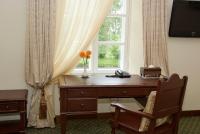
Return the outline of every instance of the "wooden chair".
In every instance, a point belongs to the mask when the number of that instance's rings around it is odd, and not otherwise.
[[[182,112],[182,106],[186,87],[188,78],[187,76],[184,76],[181,80],[177,74],[173,74],[168,80],[159,80],[158,83],[158,87],[156,91],[152,91],[149,96],[148,99],[147,103],[143,111],[133,111],[129,110],[125,107],[119,104],[113,103],[114,104],[110,104],[115,107],[115,111],[114,118],[111,122],[112,132],[110,133],[115,134],[115,128],[120,129],[124,131],[128,134],[177,134],[178,130],[178,126],[180,115],[181,110]]]

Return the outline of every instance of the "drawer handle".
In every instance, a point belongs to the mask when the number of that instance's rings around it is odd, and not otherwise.
[[[123,94],[127,94],[127,91],[122,91]]]
[[[9,106],[7,104],[6,109],[9,109]]]
[[[79,94],[84,95],[84,91],[80,91],[82,92]]]
[[[85,105],[86,104],[81,104],[81,107],[84,107]]]

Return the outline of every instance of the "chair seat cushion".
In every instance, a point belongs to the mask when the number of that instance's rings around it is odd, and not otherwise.
[[[153,112],[155,101],[156,95],[156,91],[152,91],[149,96],[145,107],[143,111],[144,112],[152,114]],[[142,132],[147,131],[150,123],[150,120],[144,117],[144,119],[143,117],[140,124],[139,131]],[[167,117],[160,118],[156,120],[156,127],[157,127],[165,123],[169,120],[169,116],[165,116]]]

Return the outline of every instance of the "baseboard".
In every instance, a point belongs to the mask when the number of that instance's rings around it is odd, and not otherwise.
[[[200,110],[190,110],[188,111],[182,111],[181,113],[181,117],[195,116],[200,116]]]

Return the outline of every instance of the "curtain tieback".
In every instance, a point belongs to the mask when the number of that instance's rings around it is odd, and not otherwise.
[[[41,90],[41,95],[40,104],[39,115],[39,119],[47,119],[47,102],[45,98],[45,91],[43,87]]]

